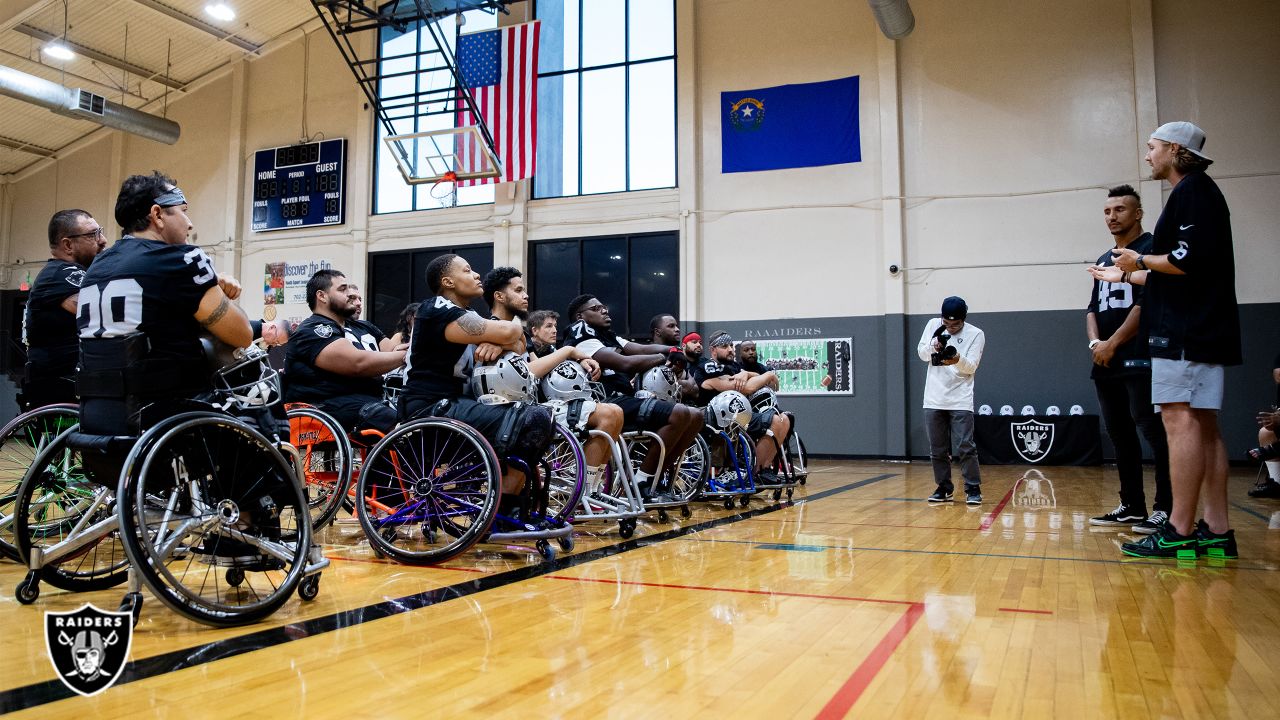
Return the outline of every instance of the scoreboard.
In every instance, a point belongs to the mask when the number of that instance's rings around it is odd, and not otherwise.
[[[255,153],[252,201],[252,230],[256,232],[340,224],[345,221],[345,138],[260,150]]]

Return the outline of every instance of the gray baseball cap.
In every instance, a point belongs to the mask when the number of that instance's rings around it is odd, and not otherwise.
[[[1151,134],[1151,138],[1170,143],[1175,143],[1186,148],[1195,155],[1206,160],[1213,160],[1201,152],[1205,143],[1206,137],[1202,129],[1192,123],[1185,121],[1176,121],[1163,124]]]

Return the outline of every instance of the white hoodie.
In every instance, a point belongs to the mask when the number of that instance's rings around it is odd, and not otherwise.
[[[949,343],[957,349],[959,362],[948,366],[928,366],[924,396],[923,407],[927,409],[974,411],[974,376],[981,360],[985,345],[985,335],[978,327],[966,322],[958,335],[952,337]],[[941,318],[935,317],[927,323],[918,346],[918,357],[927,363],[931,360],[933,335],[942,324]]]

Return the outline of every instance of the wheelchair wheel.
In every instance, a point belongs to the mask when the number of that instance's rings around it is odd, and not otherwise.
[[[168,607],[192,620],[216,627],[243,625],[268,617],[290,597],[302,579],[311,542],[310,515],[291,463],[261,433],[234,417],[205,413],[187,413],[167,420],[150,429],[126,459],[119,486],[121,530],[130,562],[153,593]]]
[[[501,481],[501,469],[493,449],[481,434],[465,424],[445,418],[426,418],[402,425],[383,438],[365,457],[357,485],[356,512],[373,550],[401,562],[413,564],[440,563],[465,551],[487,534],[496,516]]]
[[[303,489],[310,514],[313,532],[319,531],[332,522],[346,500],[352,477],[352,450],[344,429],[332,416],[312,407],[295,407],[288,410],[291,442],[298,451],[303,475]]]
[[[686,502],[693,500],[703,487],[710,465],[710,450],[704,438],[699,434],[694,441],[682,454],[675,466],[676,474],[671,491],[677,501]]]
[[[48,443],[35,457],[18,490],[13,506],[13,541],[20,563],[29,564],[33,548],[46,552],[67,540],[78,539],[85,543],[62,557],[46,557],[46,563],[38,572],[39,580],[68,591],[83,592],[106,589],[123,583],[128,577],[128,561],[115,521],[116,499],[114,489],[92,478],[85,464],[85,451],[68,446],[67,437],[79,425],[73,425]]]
[[[42,407],[17,416],[0,430],[0,555],[18,560],[17,550],[13,543],[13,517],[15,500],[24,475],[41,449],[63,431],[76,424],[78,420],[78,407],[67,403]]]
[[[552,441],[542,460],[548,480],[547,520],[556,528],[570,521],[584,491],[586,465],[581,444],[574,435],[557,423]]]
[[[804,445],[803,440],[797,432],[793,431],[789,435],[784,447],[791,470],[791,476],[803,483],[808,474],[807,467],[807,451]]]

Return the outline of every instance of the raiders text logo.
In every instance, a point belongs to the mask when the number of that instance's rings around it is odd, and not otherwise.
[[[119,678],[130,652],[133,626],[131,612],[109,612],[101,610],[90,604],[85,604],[73,612],[45,612],[45,639],[51,663],[63,683],[77,694],[91,696],[106,690]]]

